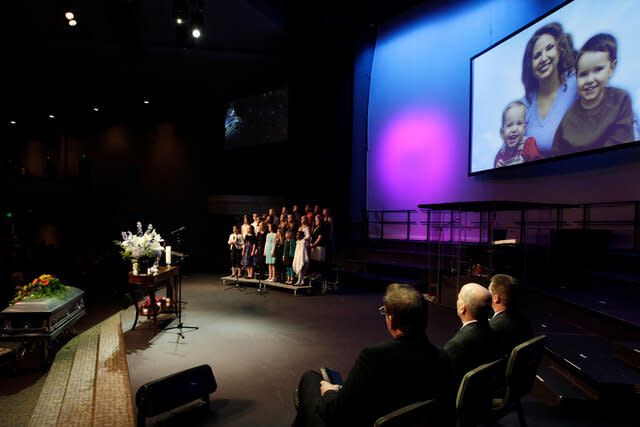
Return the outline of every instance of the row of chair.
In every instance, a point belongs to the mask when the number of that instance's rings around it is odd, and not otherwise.
[[[515,347],[506,361],[506,370],[504,358],[480,366],[468,372],[461,381],[456,400],[456,421],[457,427],[473,427],[479,425],[490,425],[514,410],[517,411],[521,427],[527,427],[520,399],[531,391],[535,382],[537,372],[544,350],[546,336],[542,335],[531,339]],[[429,415],[434,411],[436,404],[435,399],[413,403],[381,417],[375,422],[374,427],[410,426],[428,426]]]

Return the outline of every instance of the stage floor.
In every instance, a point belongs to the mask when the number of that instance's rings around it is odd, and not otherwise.
[[[376,312],[382,301],[382,292],[343,289],[341,293],[293,298],[288,290],[272,289],[265,295],[224,289],[220,276],[204,275],[184,279],[183,299],[186,303],[182,320],[186,326],[198,326],[199,330],[185,330],[184,339],[179,339],[174,331],[160,331],[153,337],[151,322],[146,322],[133,331],[129,330],[133,317],[133,308],[124,311],[122,319],[133,395],[143,383],[204,363],[211,365],[218,384],[218,390],[211,398],[212,414],[205,414],[195,408],[182,409],[149,420],[148,425],[160,420],[163,425],[232,426],[290,426],[295,414],[292,395],[304,370],[329,366],[347,375],[361,348],[390,339],[383,318]],[[548,406],[535,396],[531,395],[524,399],[524,412],[530,425],[583,426],[609,426],[612,419],[603,419],[592,414],[575,414],[558,411]],[[431,305],[428,334],[434,344],[441,346],[455,334],[460,325],[454,310]],[[511,414],[500,421],[502,426],[519,426],[516,414]],[[175,325],[174,315],[165,315],[166,322]],[[615,425],[630,426],[635,423],[617,420]]]

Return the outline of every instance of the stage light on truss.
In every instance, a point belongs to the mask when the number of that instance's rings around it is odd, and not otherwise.
[[[176,24],[180,26],[185,24],[187,15],[187,5],[186,0],[175,0],[174,3],[173,16]]]
[[[197,11],[198,12],[193,13],[191,17],[191,33],[193,37],[197,39],[200,38],[203,32],[203,20],[201,12]]]
[[[65,14],[65,18],[70,21],[71,20],[73,20],[75,16],[73,12],[69,11],[68,10]]]

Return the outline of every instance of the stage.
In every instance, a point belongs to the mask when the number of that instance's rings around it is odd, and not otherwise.
[[[252,287],[246,289],[250,289],[254,287],[258,291],[264,292],[267,286],[281,289],[292,290],[294,295],[297,296],[299,291],[303,290],[310,294],[313,288],[311,284],[310,280],[306,280],[304,284],[301,285],[289,284],[273,281],[258,280],[254,278],[237,277],[229,275],[230,276],[223,276],[221,280],[224,286],[240,289],[244,289],[246,285]],[[323,293],[326,292],[328,282],[324,281],[318,283]]]

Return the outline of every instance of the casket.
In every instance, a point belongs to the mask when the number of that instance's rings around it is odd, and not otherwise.
[[[5,340],[9,339],[13,340],[27,338],[48,338],[52,339],[65,330],[69,328],[80,318],[85,314],[84,290],[72,287],[60,296],[21,301],[4,309],[0,314],[0,339]]]

